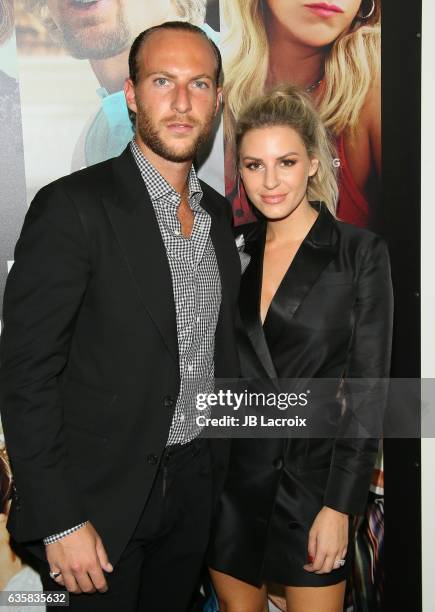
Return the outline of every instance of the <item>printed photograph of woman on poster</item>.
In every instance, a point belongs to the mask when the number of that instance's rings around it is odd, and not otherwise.
[[[274,85],[288,82],[305,89],[313,99],[325,124],[336,139],[338,156],[340,192],[337,214],[340,219],[362,227],[375,226],[379,204],[379,182],[381,171],[380,58],[380,22],[381,0],[336,0],[332,3],[316,2],[304,0],[222,0],[223,12],[227,33],[223,43],[225,79],[226,194],[233,203],[237,223],[246,222],[252,215],[241,185],[236,179],[233,153],[234,123],[243,105],[254,96]]]

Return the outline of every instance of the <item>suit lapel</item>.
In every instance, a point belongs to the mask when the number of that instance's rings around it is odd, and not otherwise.
[[[273,361],[267,339],[278,336],[283,324],[293,317],[314,284],[324,269],[336,255],[338,248],[338,234],[335,228],[335,221],[324,205],[312,203],[319,211],[319,215],[310,231],[302,243],[291,265],[287,271],[271,303],[263,327],[260,316],[260,306],[264,251],[266,235],[266,222],[262,220],[255,224],[254,232],[247,242],[245,251],[251,256],[251,260],[242,278],[239,302],[241,315],[245,329],[256,352],[268,376],[272,378],[278,377]]]
[[[240,279],[240,263],[237,251],[231,230],[230,223],[219,208],[220,203],[215,207],[212,206],[213,196],[207,185],[201,181],[201,185],[203,190],[203,197],[201,201],[201,206],[207,211],[211,218],[210,236],[215,252],[220,275],[222,296],[222,304],[226,306],[230,300],[230,294],[237,296]],[[218,210],[222,214],[217,214]]]
[[[163,340],[178,365],[178,349],[175,307],[171,274],[165,248],[151,201],[143,180],[128,147],[123,154],[112,161],[112,165],[116,189],[116,193],[108,193],[103,196],[103,201],[125,259],[127,266],[142,302],[160,332]]]
[[[311,229],[299,248],[270,305],[264,325],[266,333],[275,336],[279,334],[283,323],[292,319],[313,286],[324,269],[336,255],[338,248],[338,234],[335,230],[335,221],[324,205],[315,202],[316,207],[320,207],[319,215]]]
[[[265,371],[266,376],[270,378],[277,378],[277,374],[268,347],[261,322],[260,315],[260,304],[264,248],[266,232],[266,224],[262,221],[258,221],[255,226],[253,239],[246,242],[245,250],[251,257],[249,264],[242,277],[239,302],[240,304],[240,312],[246,332],[256,352]]]

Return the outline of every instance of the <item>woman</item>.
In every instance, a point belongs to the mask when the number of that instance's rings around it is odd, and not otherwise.
[[[320,415],[338,414],[337,426],[341,428],[355,416],[359,424],[380,418],[385,395],[380,379],[388,377],[391,344],[392,296],[388,254],[384,241],[371,232],[335,220],[337,193],[332,150],[324,127],[306,94],[289,85],[253,100],[240,115],[234,136],[241,179],[247,194],[261,218],[258,222],[239,227],[250,259],[241,283],[239,345],[242,373],[245,378],[309,380],[319,378],[337,381],[327,404],[318,405]],[[352,517],[363,512],[378,444],[376,438],[350,438],[344,433],[333,438],[233,440],[228,477],[220,504],[209,562],[221,612],[263,612],[266,604],[266,582],[284,584],[288,612],[342,612],[346,578],[352,561]],[[348,392],[359,378],[365,392],[357,397]],[[343,389],[344,399],[336,399]]]
[[[225,76],[226,184],[227,195],[233,203],[237,219],[249,220],[249,208],[233,172],[232,147],[234,136],[234,124],[243,106],[253,97],[273,86],[282,83],[296,84],[307,91],[313,99],[325,124],[336,140],[340,169],[340,196],[337,213],[340,219],[362,227],[375,225],[381,168],[380,61],[380,0],[336,0],[327,3],[314,0],[224,0],[224,15],[230,31],[223,49]]]

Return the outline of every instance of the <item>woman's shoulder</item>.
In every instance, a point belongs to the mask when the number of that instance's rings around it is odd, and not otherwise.
[[[340,239],[341,249],[354,251],[356,254],[363,255],[373,252],[374,253],[380,250],[387,250],[387,244],[384,238],[370,229],[358,227],[349,223],[336,219],[336,226]]]

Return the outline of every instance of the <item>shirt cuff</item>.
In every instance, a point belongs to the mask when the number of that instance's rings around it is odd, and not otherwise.
[[[79,524],[62,532],[43,538],[43,543],[46,545],[56,542],[59,540],[83,527],[89,521],[85,521],[85,522]]]

